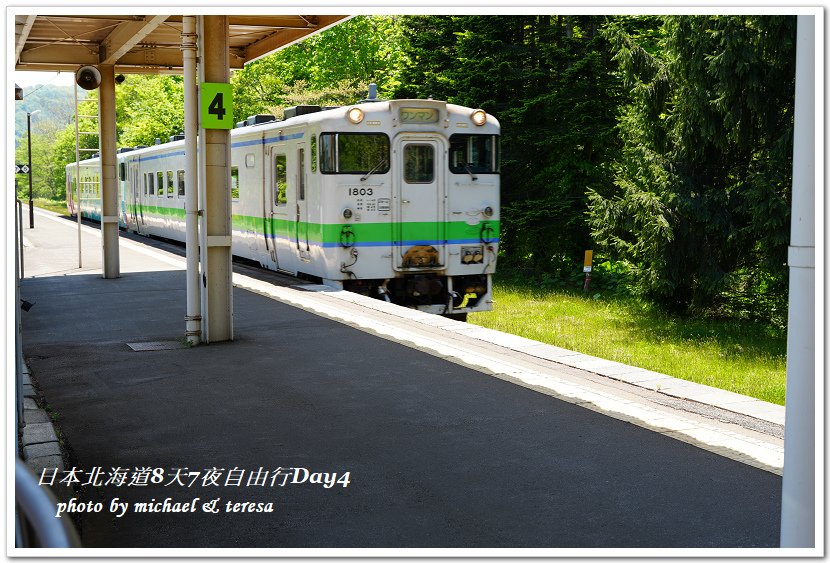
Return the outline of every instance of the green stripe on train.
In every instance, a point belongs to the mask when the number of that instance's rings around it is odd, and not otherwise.
[[[374,242],[382,243],[396,240],[402,233],[405,240],[489,240],[498,239],[500,232],[500,222],[496,220],[486,220],[472,226],[465,221],[443,222],[372,223],[324,224],[309,222],[299,222],[300,234],[311,242],[324,243],[339,243],[346,227],[354,236],[354,240],[361,243]],[[232,230],[261,233],[265,231],[268,235],[280,237],[292,238],[297,236],[297,221],[276,218],[268,219],[252,216],[232,215]],[[152,215],[157,217],[174,218],[184,221],[185,213],[183,209],[142,205],[141,209],[144,215]],[[129,205],[130,213],[139,213],[137,206]]]

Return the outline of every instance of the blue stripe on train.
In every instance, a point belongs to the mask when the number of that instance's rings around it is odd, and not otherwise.
[[[299,139],[303,137],[304,133],[301,132],[288,135],[280,135],[247,141],[243,141],[232,143],[231,148],[239,148],[249,146],[262,145],[289,140]],[[170,158],[178,156],[185,156],[185,150],[179,150],[177,151],[144,157],[139,155],[138,160],[145,162],[165,158]]]

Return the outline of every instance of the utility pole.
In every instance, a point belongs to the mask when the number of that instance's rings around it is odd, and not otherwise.
[[[29,196],[28,200],[29,208],[29,215],[30,229],[34,228],[33,196],[33,179],[31,137],[31,116],[42,111],[40,110],[36,110],[33,112],[27,112],[28,161],[29,171],[28,175],[29,189]]]

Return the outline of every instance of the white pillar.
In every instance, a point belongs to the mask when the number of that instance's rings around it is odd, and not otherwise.
[[[230,132],[223,129],[205,129],[200,127],[200,157],[203,156],[203,163],[200,167],[200,186],[203,186],[204,198],[201,203],[203,211],[200,224],[202,274],[203,278],[202,305],[202,338],[206,343],[233,340],[232,313],[232,295],[230,157]],[[200,51],[200,73],[202,82],[229,83],[228,16],[201,16],[202,24],[199,35]]]
[[[198,163],[197,141],[198,129],[198,99],[196,65],[197,49],[196,16],[183,16],[182,25],[182,39],[184,88],[185,180],[186,255],[187,268],[186,281],[187,306],[186,311],[186,337],[193,346],[201,342],[201,313],[199,263],[198,207],[198,181],[197,177]]]
[[[116,122],[115,85],[114,65],[100,65],[98,69],[101,75],[101,82],[99,90],[99,113],[102,215],[101,223],[102,257],[102,274],[104,278],[116,278],[120,277],[119,252],[119,234],[118,221],[119,217],[118,200]]]
[[[815,141],[815,16],[798,16],[797,26],[793,174],[791,222],[791,241],[788,258],[790,271],[789,288],[785,438],[781,526],[781,547],[815,548],[815,424],[815,402],[823,398],[816,396],[815,345]]]

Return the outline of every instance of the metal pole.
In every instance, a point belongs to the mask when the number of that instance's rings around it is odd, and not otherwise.
[[[22,251],[23,245],[23,227],[22,202],[16,198],[17,209],[16,220],[16,231],[19,238],[19,246],[14,247],[16,248],[15,258],[19,260],[19,271],[16,264],[17,277],[16,275],[14,308],[15,310],[15,323],[16,332],[15,336],[16,352],[15,364],[16,364],[15,374],[16,380],[15,388],[16,394],[16,417],[18,428],[22,427],[24,423],[23,393],[22,389],[23,383],[22,377],[24,362],[22,347],[22,327],[20,309],[21,298],[20,297],[20,281],[23,276],[23,255]]]
[[[18,219],[17,223],[19,228],[18,234],[19,238],[19,263],[20,261],[19,276],[21,280],[25,277],[24,273],[23,234],[22,202],[18,199],[16,199],[16,202],[18,210]]]
[[[186,256],[187,267],[186,272],[186,337],[193,346],[201,342],[201,302],[199,278],[199,254],[198,197],[199,193],[197,176],[198,164],[198,124],[197,115],[198,109],[197,98],[196,53],[197,49],[196,16],[183,16],[181,37],[182,41],[184,82],[185,144],[185,166]]]
[[[32,527],[37,537],[37,543],[33,545],[17,545],[18,548],[31,547],[56,548],[73,548],[82,547],[80,539],[69,517],[55,518],[55,511],[57,504],[57,499],[48,487],[40,486],[38,479],[33,472],[19,457],[15,462],[15,501],[26,520]]]
[[[790,269],[788,322],[785,439],[780,547],[812,548],[816,546],[815,529],[815,469],[817,461],[815,451],[816,425],[822,422],[815,419],[815,402],[823,398],[816,394],[815,347],[815,188],[817,182],[815,166],[815,120],[823,118],[815,112],[815,33],[816,17],[799,15],[797,21],[795,98],[791,230],[788,264]]]
[[[82,268],[82,257],[81,202],[80,161],[79,141],[78,106],[78,86],[76,82],[74,88],[75,110],[75,126],[76,148],[76,166],[75,170],[76,180],[77,204],[75,209],[77,218],[78,233],[78,269]]]
[[[29,208],[29,217],[30,229],[34,228],[33,197],[32,160],[31,137],[31,117],[32,113],[27,112],[27,126],[28,148],[28,163],[29,169],[28,176],[29,192],[28,196]]]

